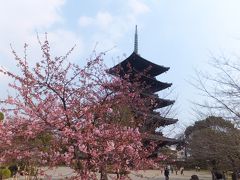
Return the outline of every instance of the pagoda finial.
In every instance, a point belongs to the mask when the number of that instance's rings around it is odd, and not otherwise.
[[[137,55],[138,53],[138,37],[137,28],[137,24],[135,27],[135,33],[134,46],[134,51]]]

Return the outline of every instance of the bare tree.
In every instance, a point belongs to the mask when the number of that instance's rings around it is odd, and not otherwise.
[[[218,58],[213,57],[213,63],[211,63],[212,71],[207,73],[198,71],[196,73],[195,83],[192,83],[200,92],[203,98],[205,97],[207,99],[203,102],[193,102],[199,107],[194,109],[201,118],[205,115],[215,115],[220,116],[233,121],[239,125],[240,121],[240,67],[240,63],[236,61],[230,60],[224,56]],[[206,111],[202,110],[205,109]]]

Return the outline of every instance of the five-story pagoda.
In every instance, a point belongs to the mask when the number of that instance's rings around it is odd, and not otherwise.
[[[119,76],[123,79],[125,75],[128,75],[130,81],[136,81],[136,76],[141,86],[141,93],[142,97],[147,99],[151,99],[151,103],[148,102],[149,106],[151,106],[151,112],[147,115],[147,119],[143,125],[141,130],[150,134],[146,142],[153,142],[157,143],[158,147],[157,146],[156,153],[159,147],[166,145],[170,145],[178,142],[174,139],[164,137],[161,132],[155,130],[162,127],[176,123],[179,120],[163,117],[159,112],[155,111],[160,108],[163,108],[168,106],[173,105],[174,101],[166,99],[159,98],[158,94],[156,93],[170,87],[172,84],[170,83],[162,82],[156,79],[156,76],[168,71],[169,67],[160,66],[145,59],[138,54],[138,40],[137,27],[136,25],[134,45],[134,50],[132,54],[127,58],[118,64],[108,70],[109,73],[115,76]],[[136,111],[135,113],[139,116],[141,116],[141,112]]]

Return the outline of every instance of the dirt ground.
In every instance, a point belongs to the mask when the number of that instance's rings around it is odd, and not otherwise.
[[[145,171],[138,171],[130,172],[132,173],[128,176],[133,180],[163,180],[165,179],[163,174],[161,174],[160,170],[147,170]],[[42,179],[44,180],[45,179],[60,180],[67,179],[65,178],[70,177],[73,175],[73,171],[71,169],[64,167],[59,167],[55,169],[49,169],[45,172],[49,175],[48,179],[47,177]],[[197,172],[193,171],[184,171],[184,175],[177,174],[179,175],[171,174],[170,172],[170,175],[169,180],[189,180],[191,176],[191,175],[195,174],[198,175],[199,179],[202,180],[211,180],[211,176],[210,172],[204,171]],[[20,176],[16,179],[19,180],[27,180],[26,177]],[[109,180],[111,180],[114,175],[109,175]]]
[[[136,180],[163,180],[165,179],[163,174],[161,174],[161,172],[157,170],[149,170],[145,171],[132,172],[131,176],[130,174],[131,179]],[[199,178],[201,180],[211,180],[211,176],[210,172],[204,171],[197,172],[193,171],[186,171],[185,170],[184,175],[180,175],[179,172],[177,176],[175,173],[171,174],[170,172],[169,180],[189,180],[192,175],[196,174]]]

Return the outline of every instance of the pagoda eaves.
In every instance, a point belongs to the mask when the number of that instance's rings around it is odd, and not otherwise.
[[[163,90],[172,86],[172,83],[168,83],[159,81],[155,78],[153,78],[146,76],[142,75],[140,79],[141,82],[143,82],[145,87],[144,88],[143,87],[144,91],[153,93]]]
[[[157,109],[162,108],[173,104],[176,102],[173,100],[159,98],[157,94],[150,94],[146,93],[142,93],[140,94],[144,97],[147,97],[153,100],[154,102],[153,106],[152,104],[153,109]]]
[[[147,70],[147,74],[153,77],[161,74],[169,70],[169,67],[166,67],[158,65],[147,60],[143,58],[139,55],[137,53],[133,52],[131,55],[119,64],[116,65],[108,70],[108,74],[109,73],[113,75],[122,75],[128,73],[129,69],[129,64],[132,68],[133,66],[135,70],[139,72],[142,72]]]

